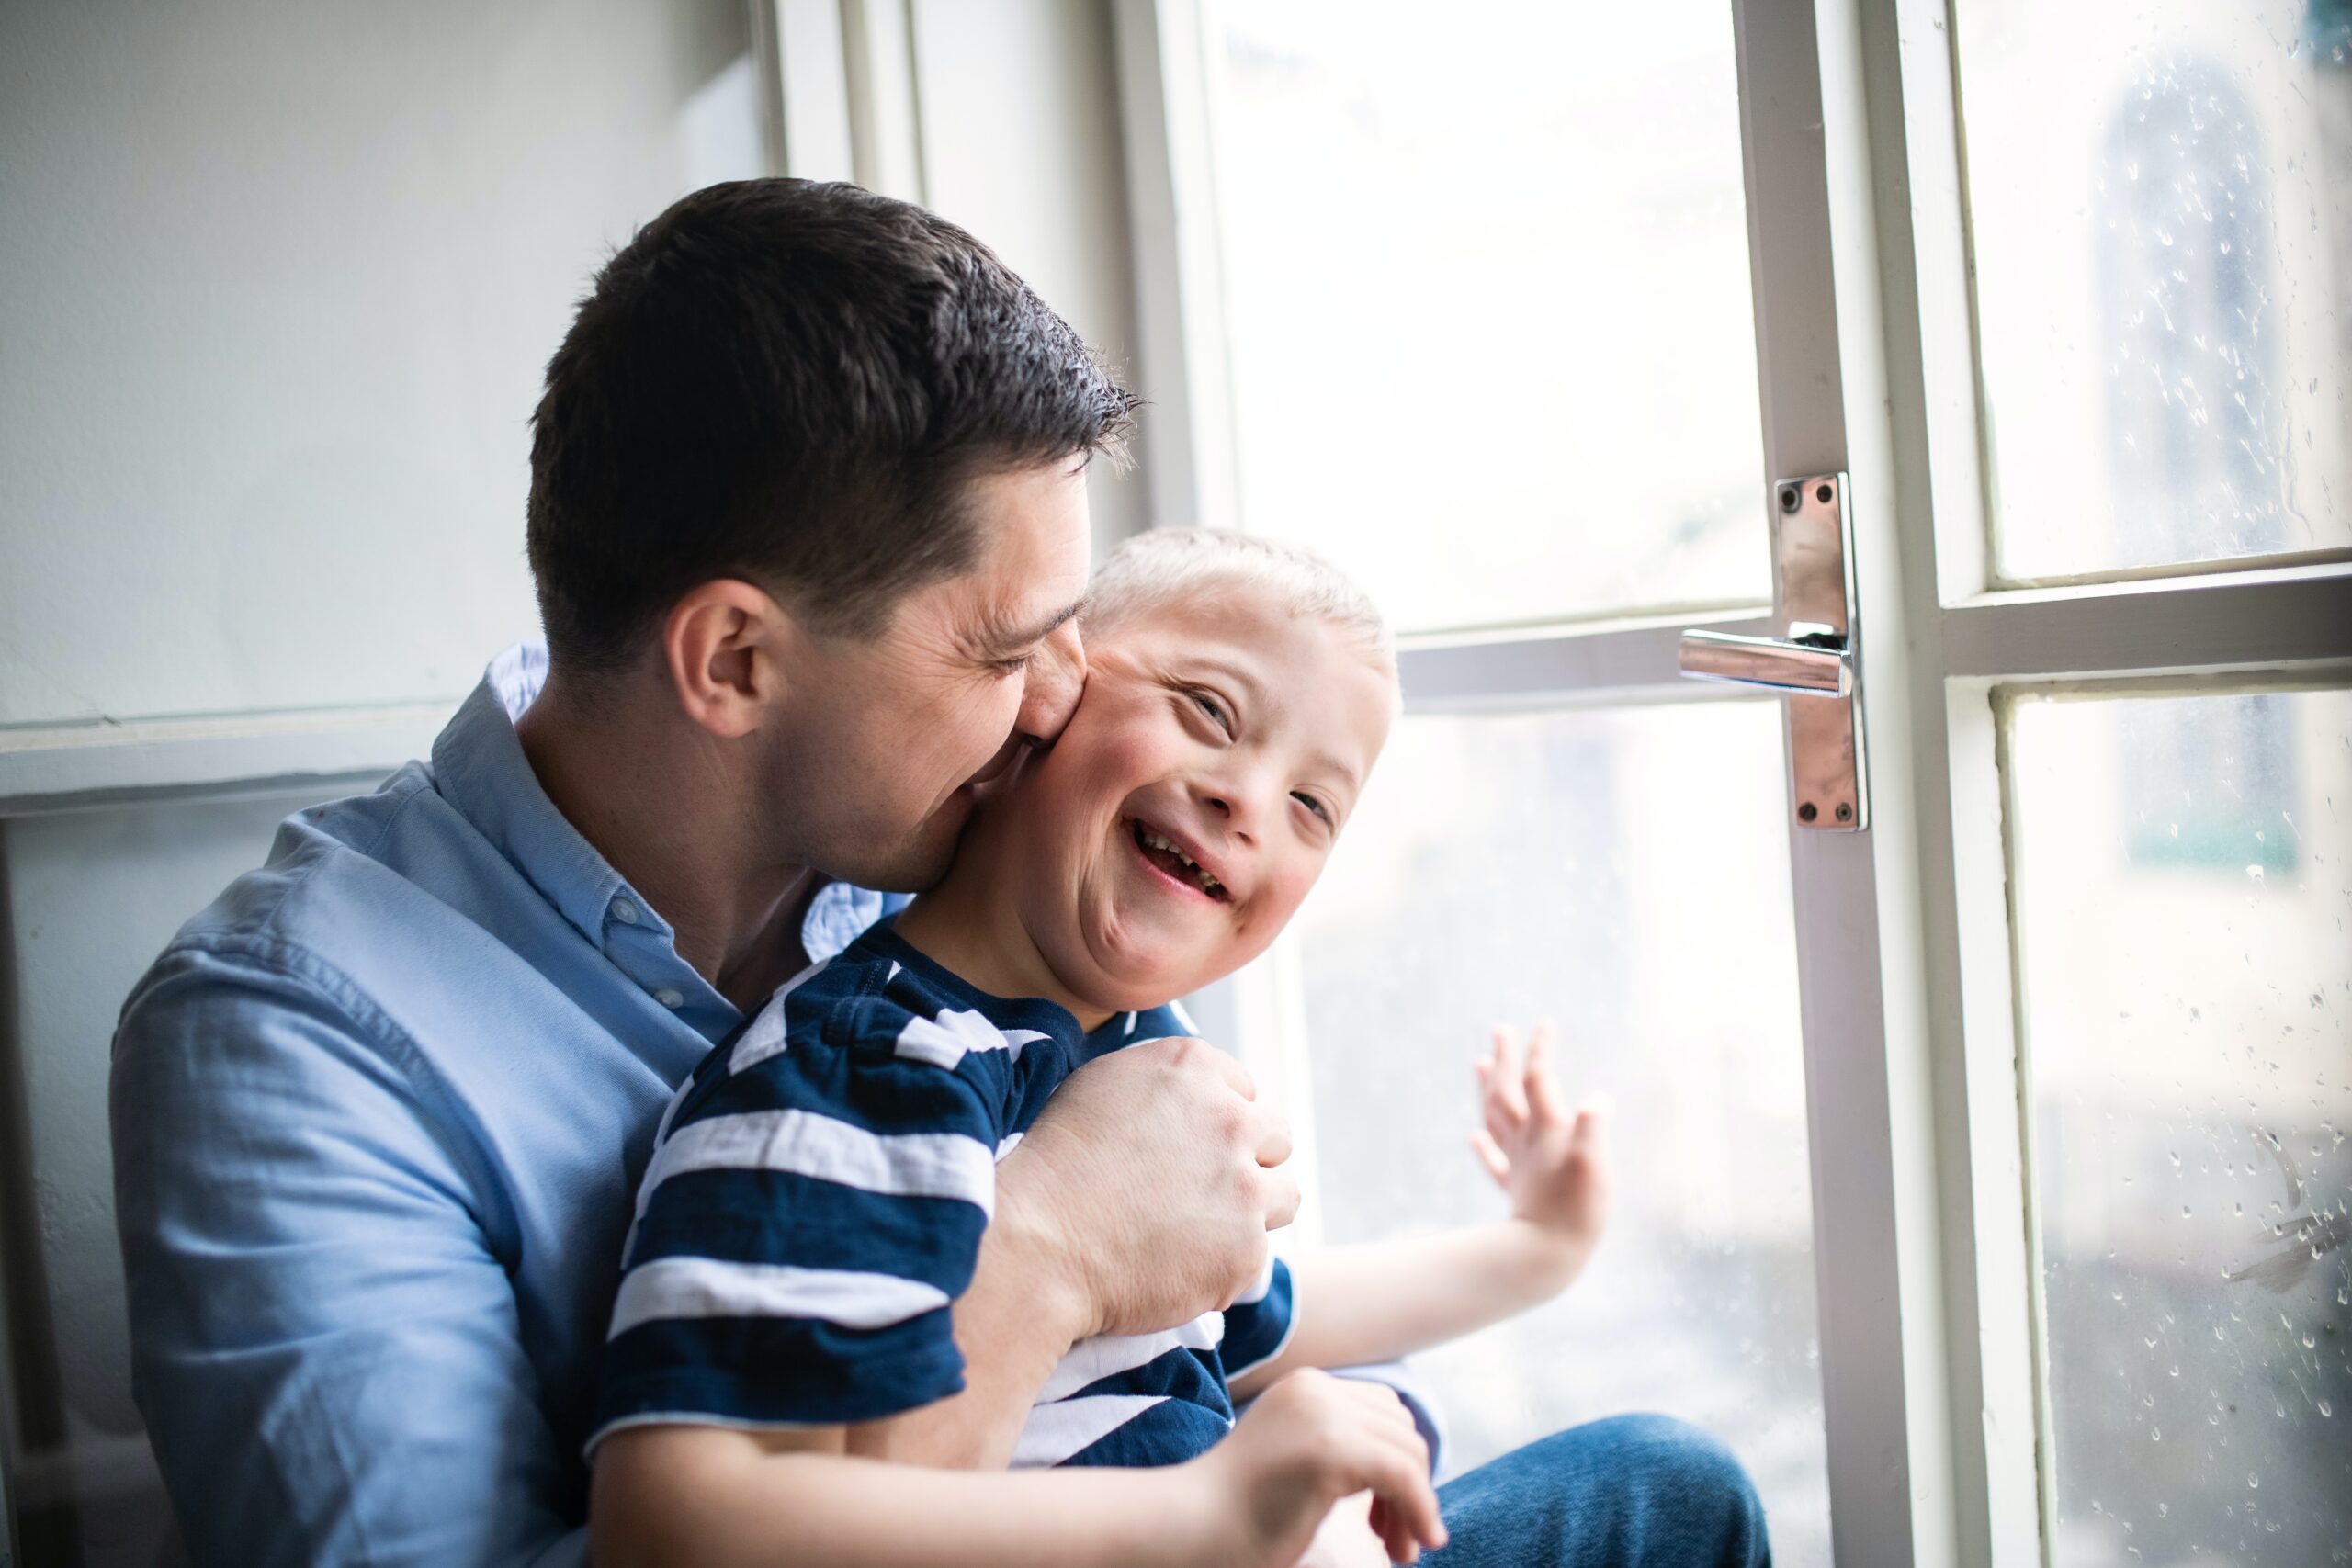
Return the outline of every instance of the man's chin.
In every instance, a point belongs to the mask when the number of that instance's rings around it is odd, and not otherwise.
[[[835,857],[837,863],[826,869],[838,879],[880,892],[914,894],[931,890],[945,877],[955,860],[967,809],[949,814],[943,808],[893,845],[889,853]]]

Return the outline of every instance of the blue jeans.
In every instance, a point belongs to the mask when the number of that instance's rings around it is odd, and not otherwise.
[[[1693,1426],[1661,1415],[1631,1415],[1593,1422],[1527,1445],[1443,1485],[1439,1495],[1450,1543],[1420,1560],[1430,1568],[1769,1568],[1770,1559],[1762,1506],[1747,1473],[1722,1443]]]

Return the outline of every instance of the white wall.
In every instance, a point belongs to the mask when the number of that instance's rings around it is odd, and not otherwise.
[[[1114,42],[1108,6],[1097,0],[910,0],[925,202],[983,239],[1115,367],[1126,386],[1139,388],[1136,306]],[[1146,525],[1147,491],[1139,473],[1119,475],[1098,464],[1090,491],[1098,551]]]
[[[263,853],[276,818],[413,754],[495,650],[537,628],[522,548],[530,409],[574,303],[608,252],[685,189],[763,169],[753,18],[778,0],[8,0],[0,6],[0,1489],[20,1562],[147,1563],[170,1559],[169,1526],[130,1395],[104,1122],[107,1042],[120,998],[178,922]],[[783,12],[896,23],[922,152],[914,191],[985,238],[1116,366],[1133,367],[1135,326],[1109,17],[1093,0],[784,0]],[[1141,525],[1144,485],[1103,472],[1093,485],[1099,541]]]
[[[18,0],[0,9],[0,725],[415,700],[461,695],[491,652],[537,624],[520,549],[530,415],[541,370],[594,267],[641,221],[695,184],[755,169],[695,166],[728,149],[704,130],[695,94],[749,48],[741,0],[533,0],[524,3],[207,0],[162,6],[122,0]]]
[[[741,0],[366,5],[353,0],[207,0],[169,6],[13,0],[0,13],[0,798],[39,793],[51,774],[98,782],[97,809],[27,816],[0,799],[0,1176],[9,1358],[0,1411],[15,1549],[23,1562],[148,1563],[168,1555],[169,1526],[129,1389],[104,1113],[108,1037],[121,996],[175,927],[265,851],[276,818],[354,780],[209,799],[218,755],[197,794],[173,788],[134,728],[91,721],[198,715],[259,773],[315,771],[267,710],[454,705],[494,650],[537,628],[521,546],[530,415],[542,367],[594,266],[641,221],[695,185],[759,171],[756,85]],[[382,743],[411,750],[422,730],[411,708]]]

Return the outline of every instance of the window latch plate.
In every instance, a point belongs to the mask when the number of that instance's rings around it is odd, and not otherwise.
[[[1791,807],[1797,827],[1815,831],[1856,832],[1868,827],[1868,803],[1860,711],[1861,698],[1848,481],[1843,472],[1780,479],[1774,484],[1771,528],[1777,619],[1786,629],[1781,637],[1756,637],[1694,630],[1681,634],[1679,669],[1688,677],[1770,689],[1790,696],[1784,706],[1792,777]]]

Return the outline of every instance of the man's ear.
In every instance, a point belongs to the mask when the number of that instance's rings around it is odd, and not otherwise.
[[[667,675],[675,698],[688,716],[718,739],[736,739],[760,727],[785,694],[791,649],[799,643],[799,627],[770,594],[752,584],[735,579],[716,579],[694,587],[672,606],[662,627],[662,648]]]

